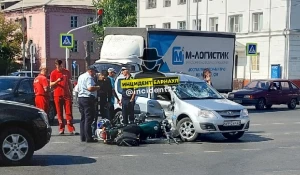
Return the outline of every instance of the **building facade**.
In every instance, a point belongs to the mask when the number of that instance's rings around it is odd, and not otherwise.
[[[271,64],[279,65],[281,69],[280,77],[294,80],[298,85],[300,77],[300,23],[297,18],[300,14],[300,2],[296,0],[289,0],[285,1],[279,0],[142,0],[138,0],[138,27],[146,27],[167,28],[191,30],[197,30],[197,23],[198,25],[198,30],[204,31],[223,32],[229,32],[236,33],[236,53],[234,69],[234,78],[244,80],[245,84],[251,79],[264,79],[272,77]],[[245,49],[247,43],[257,43],[258,56],[246,57]],[[196,21],[198,14],[198,23]]]
[[[38,69],[41,65],[45,66],[51,70],[55,68],[54,61],[57,59],[62,59],[65,63],[66,53],[65,48],[60,48],[60,33],[66,33],[72,29],[91,23],[95,18],[95,11],[90,2],[74,5],[70,4],[68,5],[62,4],[63,0],[57,3],[53,1],[54,4],[45,4],[42,2],[39,4],[23,4],[20,2],[4,10],[6,17],[13,20],[22,22],[24,16],[24,21],[25,47],[26,67],[30,69],[29,50],[29,45],[33,42],[36,46],[36,58],[34,66],[34,69]],[[68,66],[70,70],[72,69],[72,75],[78,76],[79,73],[85,71],[85,59],[87,54],[85,45],[89,46],[91,62],[92,65],[99,57],[99,49],[92,33],[89,28],[84,28],[71,33],[74,34],[74,47],[69,50],[69,64]],[[72,61],[76,61],[76,69],[72,68]]]

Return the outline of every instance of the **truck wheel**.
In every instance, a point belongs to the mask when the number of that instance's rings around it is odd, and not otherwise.
[[[263,110],[265,107],[266,103],[264,98],[260,98],[255,106],[257,110]]]
[[[1,148],[0,153],[0,161],[1,161],[6,165],[21,165],[26,163],[30,160],[33,155],[34,151],[34,142],[32,137],[28,132],[23,129],[19,128],[9,128],[2,131],[1,130],[0,139],[0,144]]]
[[[192,142],[196,140],[198,136],[198,133],[196,131],[192,121],[190,118],[187,117],[182,119],[178,122],[177,127],[177,129],[181,138],[183,141]]]
[[[297,104],[297,100],[295,99],[291,99],[291,100],[288,104],[288,108],[291,109],[295,109]]]
[[[222,134],[224,137],[230,140],[237,140],[243,136],[244,135],[244,131],[240,131],[242,132],[237,132],[223,133]]]

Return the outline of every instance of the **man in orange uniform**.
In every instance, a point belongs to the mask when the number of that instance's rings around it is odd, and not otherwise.
[[[50,86],[54,88],[54,100],[56,108],[59,125],[59,135],[64,134],[65,126],[63,115],[63,108],[65,109],[65,113],[66,117],[68,131],[73,135],[78,135],[78,133],[75,133],[75,127],[73,126],[72,105],[72,90],[71,75],[69,71],[63,68],[61,60],[56,60],[55,63],[56,69],[51,72],[50,79]]]
[[[40,73],[34,80],[33,87],[34,85],[35,101],[36,107],[43,110],[48,114],[49,104],[49,94],[50,90],[48,81],[46,75],[47,77],[47,68],[43,67],[40,68]]]

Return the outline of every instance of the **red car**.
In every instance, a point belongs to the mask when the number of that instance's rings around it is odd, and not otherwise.
[[[232,93],[228,94],[228,99],[237,103],[241,104],[245,106],[252,106],[252,105],[256,107],[256,109],[261,110],[265,108],[269,109],[275,104],[287,104],[289,109],[295,109],[297,104],[299,105],[300,97],[300,88],[290,81],[281,79],[279,80],[255,80],[251,82],[246,86],[242,89]]]

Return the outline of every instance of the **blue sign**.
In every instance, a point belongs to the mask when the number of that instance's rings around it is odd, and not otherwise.
[[[184,63],[184,57],[183,48],[178,46],[174,46],[176,47],[173,47],[172,52],[172,64],[175,65],[183,65]]]
[[[64,33],[60,34],[60,47],[63,48],[73,48],[74,42],[74,38],[73,34],[62,34]]]
[[[255,43],[247,43],[246,48],[246,55],[249,56],[257,56],[257,44]]]
[[[280,64],[273,64],[275,65],[271,65],[271,77],[272,79],[276,79],[281,78],[281,69]]]

